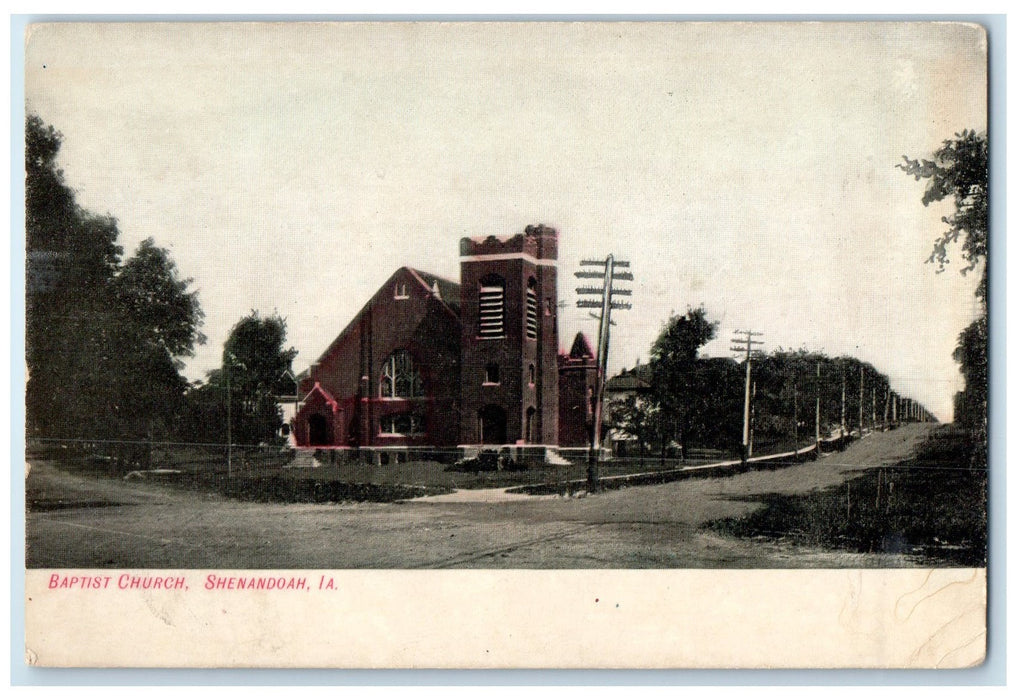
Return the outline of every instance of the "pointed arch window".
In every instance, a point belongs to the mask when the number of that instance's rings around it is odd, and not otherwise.
[[[397,350],[384,361],[381,372],[379,396],[383,398],[416,398],[424,396],[424,386],[418,369],[415,364],[411,355],[406,350]]]

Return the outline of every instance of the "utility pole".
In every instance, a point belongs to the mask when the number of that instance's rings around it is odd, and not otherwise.
[[[751,400],[750,423],[748,449],[747,451],[750,458],[752,456],[754,436],[755,416],[756,412],[755,399],[757,386],[757,382],[753,379],[751,390]]]
[[[792,385],[793,395],[793,449],[796,459],[798,454],[798,422],[799,418],[798,413],[798,401],[797,382],[796,378]]]
[[[228,480],[232,475],[232,437],[231,392],[230,379],[231,371],[227,364],[224,368],[226,375],[227,412],[227,456]]]
[[[876,428],[876,387],[874,383],[871,390],[872,407],[871,410],[871,423],[870,423],[872,431],[874,432]]]
[[[859,440],[863,434],[864,410],[864,387],[865,371],[863,366],[860,371],[860,382],[859,405]]]
[[[609,255],[603,260],[581,260],[580,266],[588,269],[575,272],[576,277],[582,279],[603,279],[602,287],[579,287],[575,290],[579,295],[598,298],[580,298],[577,302],[577,308],[600,308],[600,315],[590,314],[599,321],[597,348],[597,372],[590,440],[590,451],[588,461],[588,489],[591,494],[597,492],[599,479],[598,468],[602,423],[604,390],[606,378],[611,320],[611,311],[631,309],[631,303],[612,300],[614,296],[631,296],[631,289],[614,288],[614,281],[633,281],[632,273],[626,270],[618,271],[614,268],[629,268],[629,261],[615,260],[614,255]]]
[[[763,333],[750,330],[744,331],[736,330],[732,339],[731,351],[745,354],[745,393],[743,423],[742,452],[741,458],[743,463],[751,456],[750,427],[750,410],[752,399],[751,363],[754,354],[759,352],[753,350],[753,345],[762,345],[763,341],[755,339],[763,335]]]
[[[883,429],[885,432],[888,428],[890,405],[890,394],[889,385],[887,385],[885,392],[885,400],[883,420]]]
[[[228,478],[232,478],[232,414],[231,407],[232,403],[231,392],[231,380],[232,370],[234,366],[247,369],[246,365],[237,358],[229,349],[224,352],[224,369],[226,376],[227,406],[227,458]]]
[[[815,433],[816,455],[819,456],[821,440],[820,431],[820,408],[821,386],[821,364],[817,359],[816,372],[816,391],[815,414]]]
[[[844,444],[846,435],[846,371],[842,364],[842,382],[841,405],[840,426],[841,424],[841,442],[840,449],[843,450],[845,446]]]

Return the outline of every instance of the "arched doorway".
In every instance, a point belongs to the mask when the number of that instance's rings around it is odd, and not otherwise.
[[[331,431],[329,421],[324,415],[316,413],[311,415],[308,420],[309,432],[309,444],[313,446],[316,445],[330,445],[332,441]]]
[[[500,406],[492,405],[488,405],[480,410],[479,415],[480,443],[485,444],[500,445],[506,443],[506,415],[504,410]]]

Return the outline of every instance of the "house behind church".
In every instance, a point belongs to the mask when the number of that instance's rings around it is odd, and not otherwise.
[[[539,224],[511,237],[463,238],[460,243],[460,284],[407,266],[399,269],[389,278],[301,378],[298,395],[303,397],[294,420],[294,442],[299,446],[358,450],[383,457],[405,458],[414,453],[473,454],[482,446],[508,446],[512,453],[543,458],[562,448],[582,448],[588,445],[597,363],[587,340],[579,333],[569,352],[559,352],[557,317],[557,230]]]

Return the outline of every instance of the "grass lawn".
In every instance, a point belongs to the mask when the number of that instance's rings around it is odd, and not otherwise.
[[[230,468],[222,448],[162,445],[153,450],[150,469],[133,472],[129,478],[202,491],[217,492],[244,500],[283,502],[325,502],[347,500],[390,501],[462,489],[506,488],[538,485],[542,493],[562,493],[582,487],[587,477],[586,461],[562,465],[539,464],[516,470],[478,471],[460,471],[449,465],[435,461],[421,460],[379,465],[351,461],[328,464],[326,455],[319,455],[322,465],[315,467],[289,467],[293,453],[280,447],[234,448]],[[714,461],[718,458],[683,461],[646,456],[641,458],[614,459],[601,462],[598,469],[600,477],[659,472]],[[73,473],[122,477],[126,470],[111,470],[111,463],[81,452],[55,455],[56,461]]]
[[[857,477],[833,488],[801,495],[769,494],[750,498],[767,505],[746,518],[714,521],[712,528],[724,534],[807,545],[849,549],[857,552],[914,554],[927,557],[930,565],[963,566],[986,566],[987,471],[982,467],[971,465],[972,444],[966,434],[947,425],[938,429],[921,445],[915,457],[897,465],[867,470]]]
[[[312,467],[289,467],[292,454],[278,447],[254,449],[234,449],[230,471],[221,449],[167,446],[158,448],[153,454],[151,467],[156,470],[135,472],[129,478],[203,491],[217,492],[244,500],[283,502],[326,502],[347,500],[392,501],[461,489],[504,488],[541,485],[544,493],[564,493],[581,485],[587,478],[586,462],[562,465],[540,464],[517,470],[483,471],[459,471],[447,464],[424,460],[379,465],[350,461]],[[713,460],[663,460],[647,457],[602,461],[599,466],[600,477],[664,471]],[[81,455],[74,457],[67,455],[56,460],[72,472],[102,476],[109,465]]]

